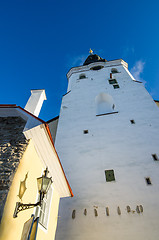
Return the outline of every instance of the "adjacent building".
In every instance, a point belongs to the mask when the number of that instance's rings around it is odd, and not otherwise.
[[[56,152],[49,128],[48,124],[42,120],[38,118],[39,113],[43,102],[46,98],[44,90],[32,90],[31,95],[24,109],[15,105],[0,105],[0,187],[0,217],[1,221],[0,230],[0,240],[10,240],[16,239],[27,240],[31,239],[46,240],[54,240],[56,228],[58,217],[58,208],[60,198],[74,196],[66,177],[59,158]],[[30,203],[35,204],[39,199],[37,184],[37,178],[41,177],[47,166],[49,173],[49,177],[52,177],[52,184],[44,198],[41,207],[36,207],[18,212],[17,216],[16,218],[14,213],[17,201],[26,204]],[[38,218],[38,222],[34,230],[34,222],[35,224]]]

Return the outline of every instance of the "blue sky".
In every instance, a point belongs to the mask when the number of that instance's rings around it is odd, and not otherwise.
[[[159,1],[136,0],[132,1],[127,0],[117,1],[98,0],[98,1],[83,0],[79,1],[35,0],[6,0],[0,2],[0,80],[1,84],[0,93],[0,103],[5,104],[15,103],[19,106],[24,107],[30,95],[30,90],[44,88],[46,91],[47,99],[44,103],[39,117],[46,121],[58,115],[61,101],[62,95],[66,93],[67,85],[67,81],[66,74],[71,67],[80,65],[89,53],[89,48],[93,49],[95,53],[108,60],[121,58],[129,64],[129,69],[135,75],[136,79],[144,81],[145,86],[154,99],[159,99],[159,15]]]

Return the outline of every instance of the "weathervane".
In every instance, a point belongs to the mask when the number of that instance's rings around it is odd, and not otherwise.
[[[93,55],[93,51],[90,47],[90,49],[89,53],[92,55]]]

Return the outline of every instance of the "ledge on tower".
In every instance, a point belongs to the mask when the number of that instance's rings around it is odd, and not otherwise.
[[[90,63],[99,62],[107,62],[107,60],[102,58],[96,54],[90,54],[85,61],[83,65],[89,65]]]

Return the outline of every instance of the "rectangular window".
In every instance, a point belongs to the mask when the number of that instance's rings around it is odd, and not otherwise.
[[[151,185],[152,184],[150,178],[148,177],[146,178],[145,178],[147,185]]]
[[[39,222],[46,230],[47,228],[49,219],[49,215],[51,204],[52,195],[53,189],[50,187],[48,191],[43,200],[42,204],[40,208],[39,218]],[[38,216],[38,208],[40,207],[37,207],[35,214],[35,216]]]
[[[109,82],[109,84],[116,84],[117,83],[116,79],[110,79]]]
[[[84,135],[85,134],[88,134],[88,130],[83,130]]]
[[[119,85],[117,84],[115,84],[113,85],[114,89],[120,88],[119,87]]]
[[[135,122],[132,118],[132,120],[130,120],[131,124],[135,124]]]
[[[114,170],[105,170],[105,174],[106,180],[107,182],[114,181],[115,181],[115,179]]]
[[[154,160],[154,161],[158,161],[159,160],[156,154],[152,154],[152,156]]]

